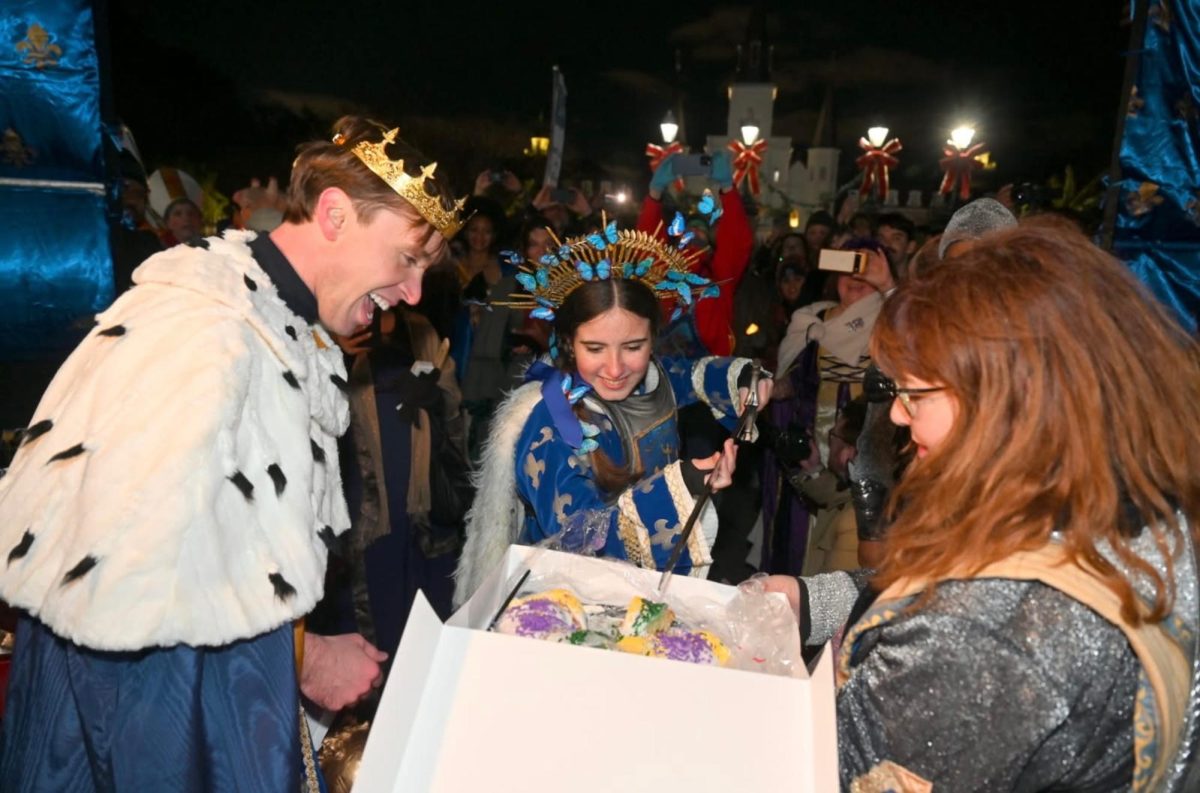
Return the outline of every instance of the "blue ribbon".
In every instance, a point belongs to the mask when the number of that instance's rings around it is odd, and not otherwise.
[[[564,441],[574,449],[578,449],[583,443],[583,431],[578,418],[575,414],[563,389],[564,374],[560,370],[541,361],[537,361],[528,368],[525,376],[526,382],[540,381],[542,397],[558,430]]]

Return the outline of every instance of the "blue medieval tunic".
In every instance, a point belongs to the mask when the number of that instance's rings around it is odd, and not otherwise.
[[[553,396],[560,373],[543,366],[541,373],[548,381],[527,383],[510,396],[497,413],[494,433],[484,457],[479,492],[468,520],[466,545],[457,576],[456,604],[464,602],[500,559],[510,542],[530,544],[558,536],[564,548],[625,560],[644,567],[662,569],[696,501],[685,483],[678,453],[677,408],[702,401],[728,430],[735,429],[739,412],[738,379],[748,359],[707,357],[696,360],[666,358],[652,364],[641,386],[623,402],[609,404],[591,395],[582,397],[586,422],[600,430],[593,440],[613,462],[641,473],[639,480],[619,493],[607,493],[598,486],[589,454],[581,452],[578,439],[571,437],[574,412],[564,416],[545,395]],[[710,549],[716,535],[715,512],[710,506],[675,568],[676,573],[701,575],[711,563]],[[638,400],[654,401],[654,406],[637,406]]]

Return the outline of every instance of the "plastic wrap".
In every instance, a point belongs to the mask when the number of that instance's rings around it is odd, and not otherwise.
[[[562,524],[561,531],[540,542],[537,546],[578,554],[590,556],[598,555],[606,544],[611,523],[609,512],[601,510],[589,510],[583,509],[570,514]]]
[[[501,632],[582,646],[788,676],[802,669],[799,630],[794,614],[783,595],[766,592],[760,577],[746,581],[729,596],[730,588],[715,585],[712,598],[688,597],[669,587],[664,597],[655,592],[644,570],[625,563],[612,562],[602,566],[567,563],[542,572],[535,565],[492,626]],[[544,544],[566,550],[563,537],[581,549],[592,548],[597,534],[595,521],[581,520]]]

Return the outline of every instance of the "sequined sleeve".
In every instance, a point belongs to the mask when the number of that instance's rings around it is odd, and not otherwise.
[[[841,657],[842,672],[850,674],[838,694],[837,717],[842,789],[887,789],[868,786],[901,773],[933,783],[933,790],[1127,789],[1133,776],[1132,711],[1140,666],[1120,630],[1081,604],[1039,583],[993,579],[943,584],[933,601],[916,612],[888,612],[886,605],[877,605],[848,633]]]

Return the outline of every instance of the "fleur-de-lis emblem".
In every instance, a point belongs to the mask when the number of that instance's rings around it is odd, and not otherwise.
[[[1130,192],[1126,199],[1126,206],[1131,215],[1135,217],[1140,217],[1147,214],[1164,201],[1163,196],[1159,195],[1159,185],[1149,182],[1143,182],[1136,191]]]
[[[673,548],[677,537],[682,533],[683,527],[682,523],[677,522],[673,525],[668,525],[667,519],[658,519],[655,521],[654,534],[651,540],[652,544],[665,550],[669,550]]]
[[[56,66],[63,52],[59,46],[53,43],[51,35],[38,23],[32,23],[27,30],[26,38],[16,44],[17,53],[24,53],[23,62],[27,65],[32,65],[39,69],[43,69],[49,66]]]
[[[1127,116],[1133,118],[1137,117],[1145,102],[1139,95],[1138,87],[1135,84],[1132,88],[1131,94],[1127,109]]]
[[[32,162],[34,158],[34,151],[25,145],[20,135],[13,128],[9,128],[4,131],[0,147],[0,153],[5,164],[18,168],[24,167]]]

